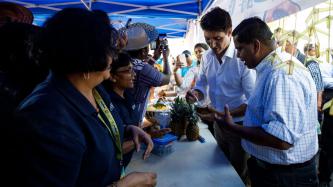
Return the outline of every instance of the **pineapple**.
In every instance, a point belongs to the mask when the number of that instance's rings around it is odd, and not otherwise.
[[[197,123],[199,119],[197,115],[195,110],[194,105],[187,103],[184,99],[177,97],[172,105],[171,114],[171,120],[170,127],[175,134],[179,137],[186,134],[186,135],[190,141],[197,140],[199,136],[199,129],[197,125]]]
[[[189,106],[185,100],[179,97],[177,97],[172,105],[171,114],[171,120],[170,127],[174,133],[178,136],[184,135],[185,134],[186,126],[186,119],[188,115],[187,113],[189,112]]]
[[[199,128],[197,124],[192,124],[190,123],[186,129],[186,136],[189,141],[193,141],[198,140],[199,136]]]
[[[190,141],[194,141],[198,139],[199,137],[199,128],[197,124],[198,120],[199,122],[199,117],[198,117],[196,112],[194,106],[189,104],[189,110],[190,108],[188,115],[188,125],[186,129],[186,135],[188,140]]]

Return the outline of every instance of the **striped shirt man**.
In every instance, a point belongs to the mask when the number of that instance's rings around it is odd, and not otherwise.
[[[254,157],[272,164],[286,165],[298,163],[302,163],[309,160],[314,157],[318,150],[318,143],[316,127],[317,121],[317,107],[316,88],[313,79],[308,71],[296,58],[285,52],[273,52],[265,58],[260,63],[255,69],[257,73],[256,86],[248,102],[248,108],[245,115],[244,124],[245,127],[260,127],[266,132],[294,146],[287,150],[282,150],[264,146],[258,145],[244,139],[242,141],[243,148]],[[295,64],[291,74],[286,71],[286,67],[278,67],[281,62],[292,60]],[[272,54],[277,54],[278,58],[272,58]]]

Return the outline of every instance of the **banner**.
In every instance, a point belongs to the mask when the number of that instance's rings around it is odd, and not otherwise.
[[[202,15],[214,7],[220,7],[225,10],[231,15],[233,28],[235,28],[243,19],[251,17],[256,16],[262,19],[266,22],[270,22],[287,16],[293,14],[297,12],[314,6],[328,0],[266,0],[215,0],[205,11]],[[199,21],[193,21],[189,23],[188,31],[185,38],[185,47],[192,48],[197,42],[205,42],[202,29],[200,27]]]
[[[233,27],[237,26],[243,19],[255,16],[262,18],[266,22],[270,22],[284,17],[305,9],[316,5],[327,0],[215,0],[210,7],[205,10],[208,11],[213,7],[217,6],[229,12],[231,16],[233,24]]]

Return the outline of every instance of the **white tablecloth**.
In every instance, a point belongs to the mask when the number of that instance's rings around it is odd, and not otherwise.
[[[157,187],[223,187],[221,186],[229,187],[243,187],[244,185],[240,178],[223,153],[218,146],[215,139],[208,130],[206,125],[200,124],[200,135],[205,138],[206,142],[201,144],[199,141],[191,142],[186,142],[188,141],[180,142],[176,141],[174,145],[175,152],[165,156],[159,156],[152,154],[146,161],[142,160],[143,151],[134,154],[131,162],[126,170],[126,174],[132,171],[149,171],[156,172],[158,176],[157,181]]]

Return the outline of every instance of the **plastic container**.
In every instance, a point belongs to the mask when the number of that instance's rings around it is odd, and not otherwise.
[[[160,138],[154,138],[152,139],[154,143],[154,150],[153,148],[152,153],[157,155],[160,156],[164,156],[169,154],[173,152],[174,151],[174,147],[173,146],[174,142],[177,138],[178,137],[172,134],[167,134]]]
[[[169,126],[170,120],[171,120],[170,116],[170,112],[168,111],[162,111],[164,112],[160,111],[162,112],[154,112],[154,117],[160,125],[161,129],[166,128],[170,127]]]

